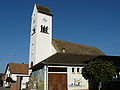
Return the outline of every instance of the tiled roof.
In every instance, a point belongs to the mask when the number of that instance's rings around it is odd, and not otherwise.
[[[29,65],[27,64],[23,64],[13,63],[9,63],[8,66],[9,66],[9,70],[11,74],[28,74],[29,69]]]
[[[61,50],[65,49],[65,53],[72,54],[81,55],[79,54],[92,55],[104,55],[104,53],[98,49],[98,48],[85,45],[75,43],[61,40],[55,39],[53,39],[52,42],[52,44],[57,51],[59,53],[63,53],[63,51]]]
[[[52,17],[52,13],[51,13],[49,8],[38,4],[36,4],[36,5],[38,12],[43,13],[49,15],[51,15]]]
[[[87,55],[83,54],[79,55],[73,54],[61,53],[57,53],[53,55],[44,60],[33,67],[32,66],[33,71],[37,69],[38,70],[39,69],[44,65],[60,65],[67,66],[65,65],[70,66],[68,65],[73,66],[81,66],[82,64],[82,66],[88,62],[89,60],[93,60],[95,58],[99,56],[93,55]]]
[[[52,56],[48,58],[41,62],[44,64],[52,64],[65,65],[83,65],[88,61],[93,59],[98,56],[88,55],[83,54],[79,55],[73,54],[61,53],[57,53]]]

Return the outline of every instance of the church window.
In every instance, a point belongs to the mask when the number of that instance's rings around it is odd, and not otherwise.
[[[80,72],[80,70],[81,69],[77,68],[77,72]]]
[[[72,68],[72,72],[74,73],[74,68]]]
[[[46,33],[45,26],[43,28],[43,33]]]
[[[48,25],[45,29],[47,30],[45,30],[47,34],[48,32]]]
[[[61,67],[49,67],[48,70],[48,72],[67,72],[67,68]]]
[[[41,32],[43,33],[47,33],[48,35],[48,26],[45,26],[41,25]]]
[[[41,25],[41,32],[43,32],[43,25]]]

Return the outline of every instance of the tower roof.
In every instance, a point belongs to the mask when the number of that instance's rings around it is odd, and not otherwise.
[[[38,4],[36,4],[36,5],[38,12],[46,14],[52,16],[52,13],[51,13],[49,8]]]

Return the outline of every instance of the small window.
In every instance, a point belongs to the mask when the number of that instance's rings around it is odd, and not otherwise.
[[[48,26],[45,26],[41,25],[41,32],[43,33],[47,33],[48,35]]]
[[[43,25],[41,25],[41,32],[43,32]]]
[[[80,70],[81,69],[77,68],[77,72],[80,72]]]
[[[31,67],[33,67],[33,61],[31,61]]]
[[[45,28],[46,29],[44,25],[43,30],[42,32],[45,33],[46,32]]]
[[[67,68],[57,67],[49,67],[48,70],[48,72],[67,72]]]
[[[72,72],[74,72],[74,68],[72,68]]]
[[[45,33],[48,33],[48,25],[45,29]]]

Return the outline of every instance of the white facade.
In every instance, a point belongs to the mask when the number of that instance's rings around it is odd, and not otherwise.
[[[30,56],[29,60],[29,64],[32,64],[30,63],[33,62],[33,66],[34,65],[38,63],[52,55],[56,53],[56,51],[53,47],[51,43],[52,43],[52,16],[38,12],[36,6],[37,5],[35,5],[32,16],[31,27],[30,43],[30,51],[29,56]],[[41,32],[41,26],[43,26],[44,28],[44,26],[48,28],[48,29],[47,33],[45,33]],[[30,66],[32,65],[30,65],[28,65]]]
[[[67,68],[67,72],[48,72],[48,74],[51,73],[55,73],[59,74],[63,73],[67,74],[67,86],[68,90],[88,90],[88,81],[83,78],[85,77],[82,77],[82,68],[84,67],[80,67],[68,66],[48,66],[51,67],[57,67],[61,68],[59,67],[63,68],[63,67]],[[48,81],[45,81],[45,85],[49,84],[48,83]],[[46,87],[45,90],[49,90],[47,88],[49,87]],[[48,76],[46,73],[47,77],[48,79]],[[74,71],[71,70],[74,69]],[[79,71],[76,70],[79,69]]]
[[[83,78],[81,72],[82,74],[82,68],[84,67],[68,67],[67,70],[68,86],[68,90],[75,90],[88,89],[88,81],[84,79],[84,76]],[[74,69],[74,72],[71,70]],[[79,69],[79,71],[76,70]]]
[[[10,74],[9,67],[10,66],[8,66],[5,76],[5,81],[3,83],[3,87],[5,87],[9,86],[8,82],[6,82],[7,77],[12,76]]]
[[[58,52],[55,49],[52,44],[52,16],[38,12],[36,5],[35,5],[32,16],[31,27],[30,44],[29,62],[29,67],[31,67],[31,63],[33,62],[33,63],[32,67],[33,66],[44,60],[49,57]],[[45,66],[45,71],[44,71],[45,73],[44,78],[45,76],[44,89],[47,90],[48,90],[48,74],[51,73],[66,73],[67,75],[67,80],[68,86],[67,84],[68,90],[78,90],[85,89],[87,90],[88,88],[88,83],[82,76],[81,71],[82,67],[63,66],[58,66],[59,67],[65,67],[67,68],[67,72],[48,72],[48,68],[49,67]],[[48,32],[46,33],[41,32],[41,26],[49,27],[48,28]],[[74,72],[72,72],[72,68],[74,68]],[[76,70],[79,69],[79,72]],[[52,67],[56,67],[56,66],[52,66]]]

